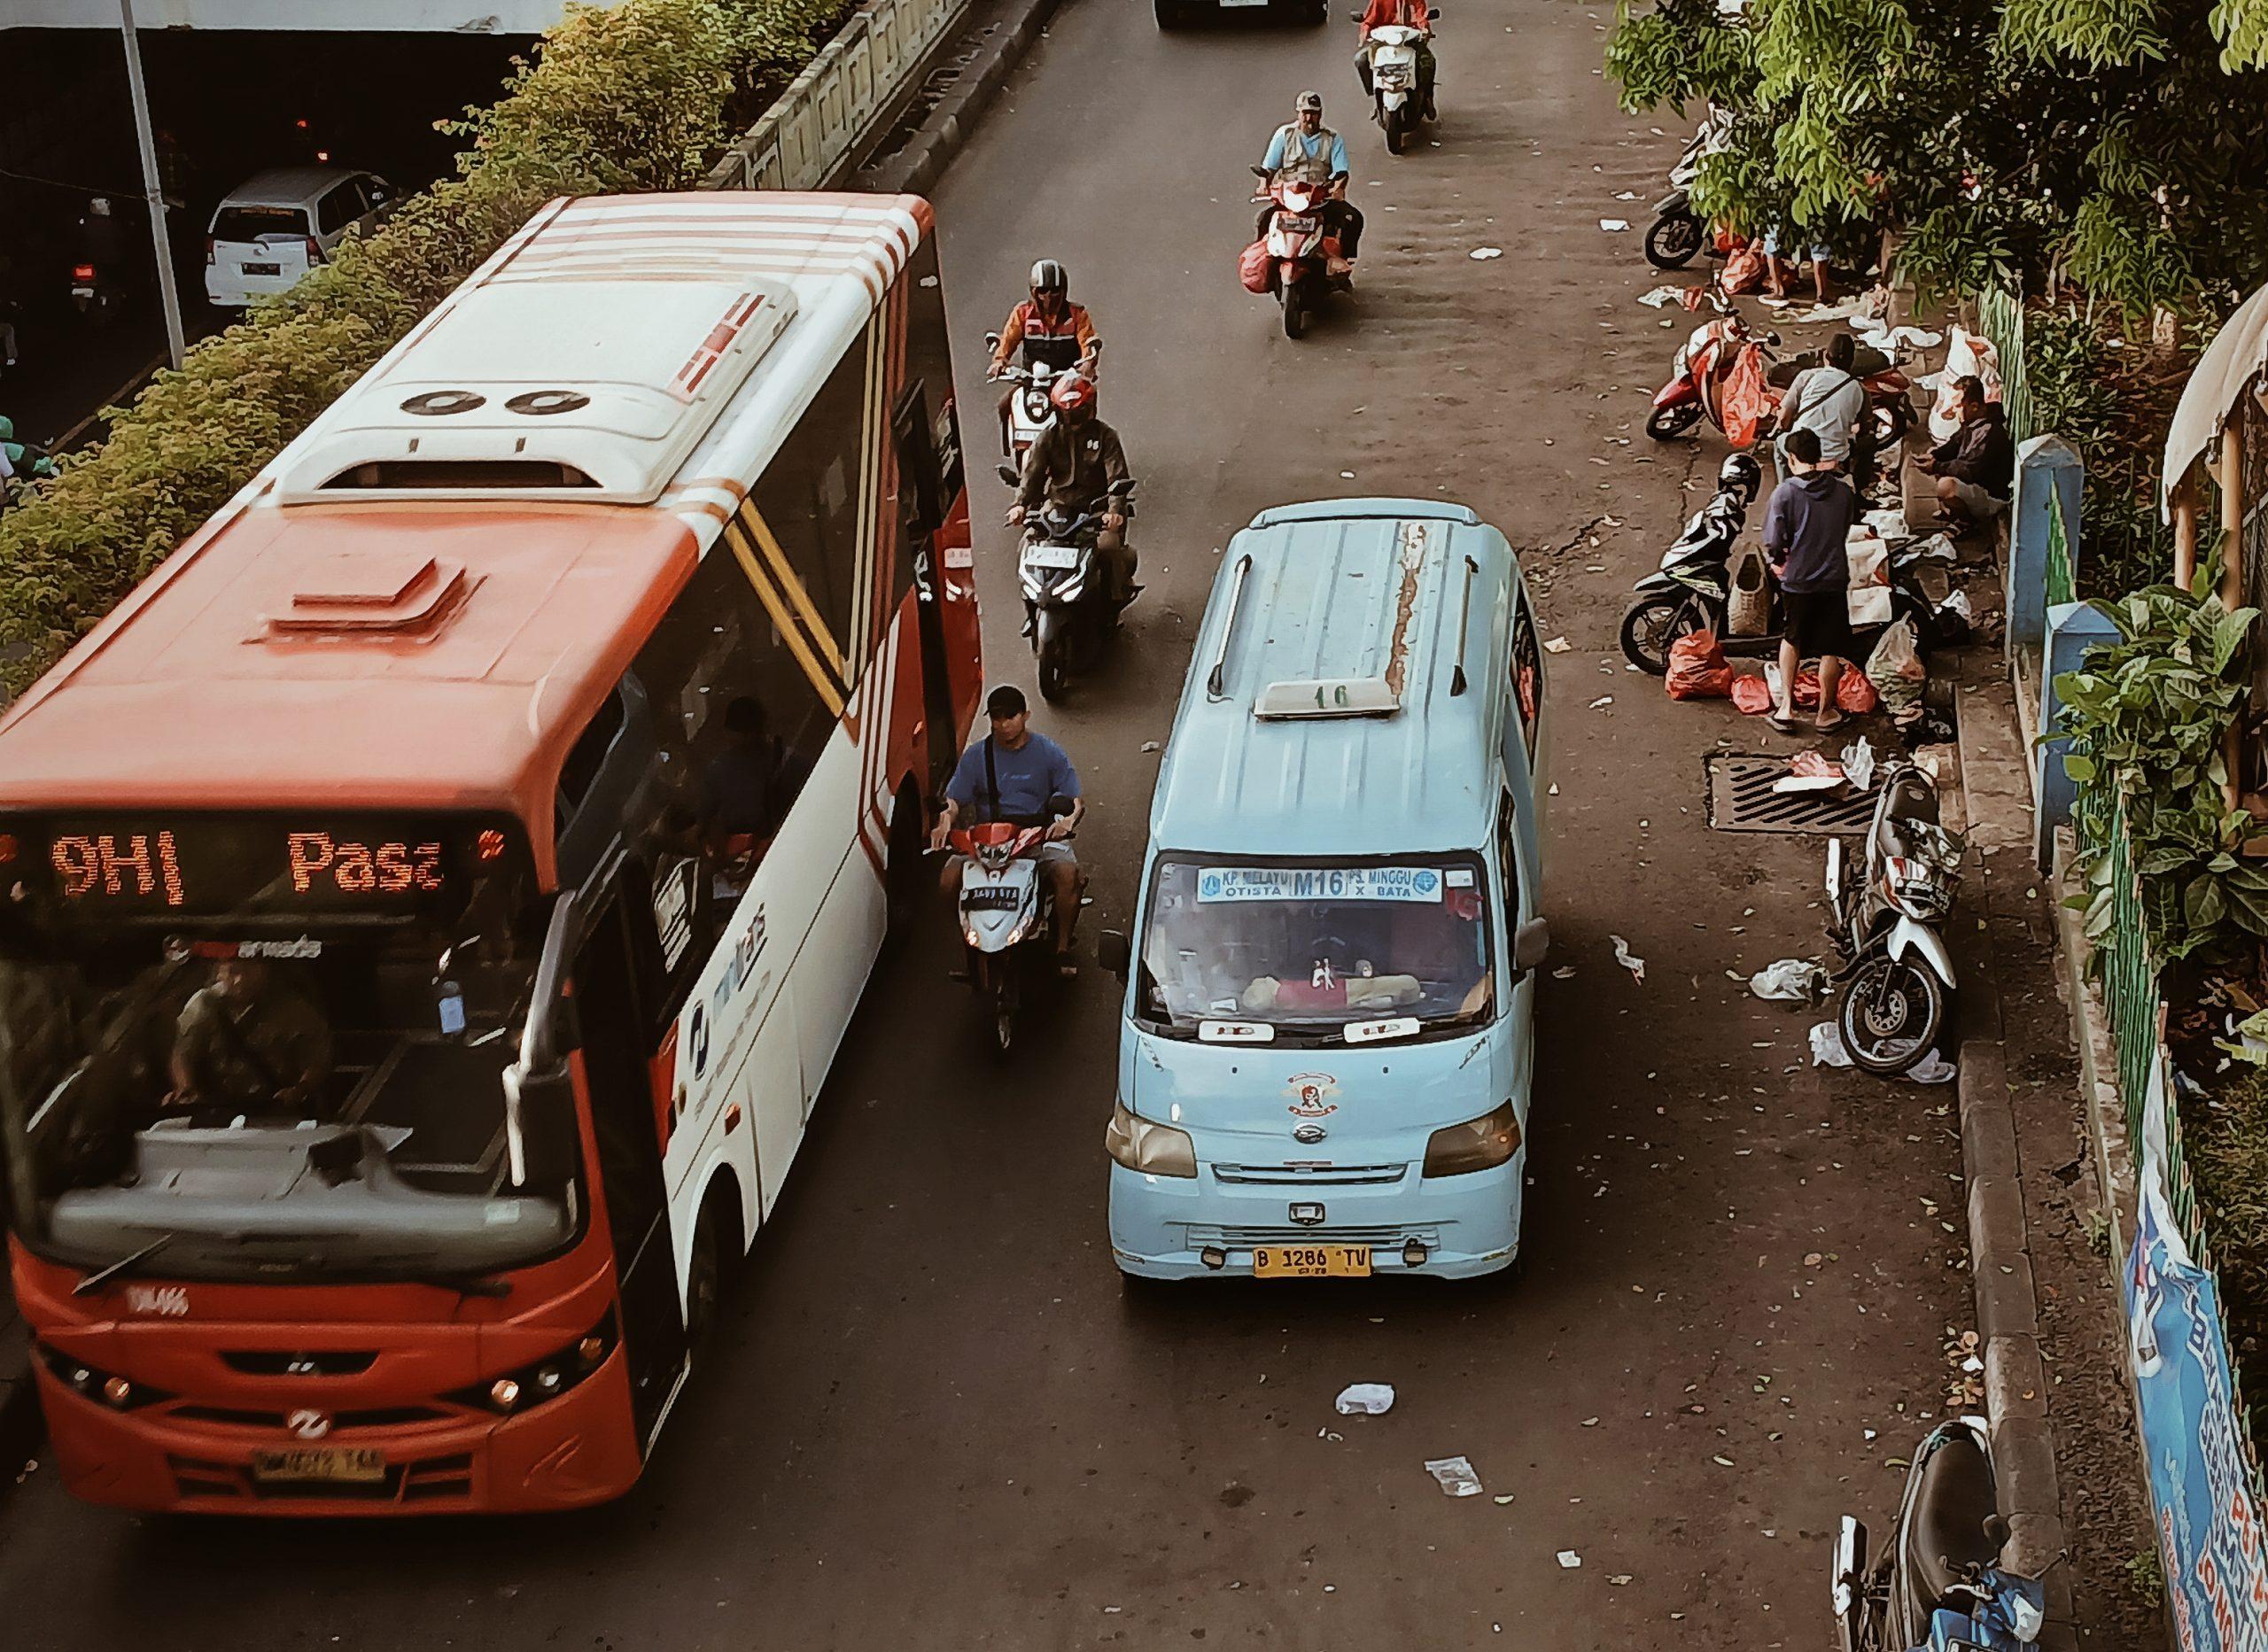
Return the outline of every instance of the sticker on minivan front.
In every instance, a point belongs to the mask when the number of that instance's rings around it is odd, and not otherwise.
[[[1277,868],[1247,866],[1200,866],[1196,893],[1200,904],[1329,900],[1440,904],[1443,897],[1442,873],[1438,867],[1422,865]]]

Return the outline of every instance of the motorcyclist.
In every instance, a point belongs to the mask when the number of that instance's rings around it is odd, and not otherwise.
[[[1318,216],[1336,231],[1340,251],[1331,273],[1344,275],[1355,256],[1363,221],[1362,213],[1343,198],[1350,169],[1344,139],[1322,123],[1323,100],[1318,91],[1305,90],[1295,100],[1295,120],[1277,128],[1261,165],[1265,178],[1330,184],[1333,192],[1318,206]],[[1255,225],[1255,239],[1264,239],[1278,207],[1272,198],[1262,205]]]
[[[1004,821],[1045,826],[1046,834],[1035,857],[1053,896],[1053,928],[1059,972],[1067,978],[1077,974],[1071,950],[1084,878],[1068,840],[1086,812],[1076,772],[1060,747],[1047,737],[1029,730],[1029,704],[1020,688],[1002,683],[987,696],[988,735],[965,750],[946,788],[945,801],[931,833],[931,849],[943,851],[956,824],[965,817],[972,822]],[[945,863],[941,881],[949,898],[958,896],[963,868],[955,857]],[[1052,798],[1068,798],[1071,811],[1058,818],[1048,811]]]
[[[1003,326],[988,369],[987,378],[998,379],[1021,348],[1023,367],[1029,369],[1043,364],[1060,371],[1076,368],[1091,377],[1094,374],[1096,333],[1089,311],[1068,299],[1068,270],[1052,258],[1036,260],[1029,273],[1029,298],[1014,306]],[[1014,392],[1012,386],[1000,399],[1000,414],[1005,421]]]
[[[1112,599],[1123,606],[1139,590],[1133,581],[1137,560],[1124,536],[1126,518],[1120,500],[1108,495],[1109,485],[1130,475],[1122,444],[1116,431],[1096,414],[1094,385],[1075,372],[1057,380],[1050,394],[1056,415],[1043,429],[1025,455],[1017,499],[1006,516],[1010,526],[1022,526],[1030,510],[1044,504],[1058,509],[1084,512],[1098,499],[1107,499],[1095,548],[1104,566]]]
[[[1428,0],[1371,0],[1360,21],[1355,64],[1359,81],[1366,97],[1374,95],[1368,47],[1372,29],[1389,26],[1410,27],[1420,31],[1417,66],[1420,104],[1427,119],[1437,118],[1434,102],[1435,58],[1430,44],[1432,9]]]

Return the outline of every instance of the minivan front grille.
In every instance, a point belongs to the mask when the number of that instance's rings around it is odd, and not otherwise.
[[[1398,1248],[1413,1237],[1431,1251],[1441,1247],[1437,1228],[1399,1224],[1360,1225],[1325,1224],[1309,1226],[1288,1224],[1278,1226],[1216,1226],[1189,1224],[1187,1247],[1199,1250],[1208,1245],[1239,1251],[1262,1245],[1313,1245],[1324,1243],[1367,1245],[1381,1248]]]
[[[1348,1185],[1390,1184],[1400,1181],[1409,1173],[1407,1164],[1392,1163],[1374,1165],[1310,1165],[1301,1164],[1252,1165],[1216,1164],[1212,1171],[1218,1181],[1234,1184]]]

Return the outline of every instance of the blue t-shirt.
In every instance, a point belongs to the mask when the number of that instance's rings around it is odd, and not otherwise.
[[[1312,138],[1299,132],[1295,125],[1288,128],[1280,128],[1272,137],[1262,165],[1272,173],[1284,166],[1289,141],[1298,143],[1303,154],[1312,159],[1320,151],[1323,141],[1320,132]],[[1350,173],[1348,152],[1342,137],[1334,131],[1331,139],[1330,171],[1334,175]]]
[[[1048,800],[1057,794],[1076,799],[1081,794],[1077,776],[1062,748],[1045,735],[1029,732],[1022,748],[1013,751],[997,741],[982,739],[965,751],[947,787],[947,795],[969,819],[1037,822],[1046,818]],[[986,748],[990,743],[999,794],[996,805],[987,772]]]

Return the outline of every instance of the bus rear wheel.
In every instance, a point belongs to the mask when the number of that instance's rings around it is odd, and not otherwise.
[[[686,1291],[686,1322],[687,1348],[698,1353],[715,1330],[726,1285],[742,1252],[739,1215],[733,1205],[732,1183],[720,1176],[703,1200],[691,1245]]]

